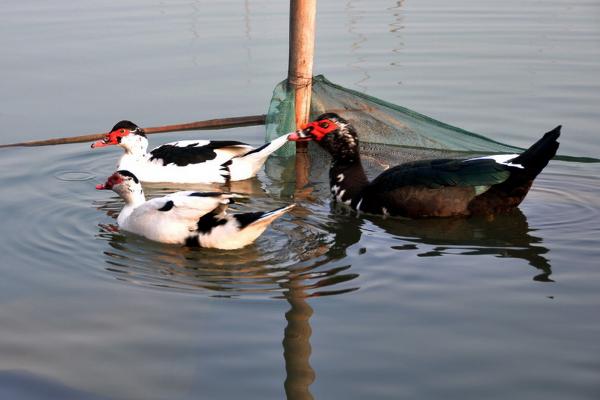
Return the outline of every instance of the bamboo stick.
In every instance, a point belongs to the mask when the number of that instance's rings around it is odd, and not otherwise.
[[[295,90],[296,125],[301,125],[307,123],[309,118],[311,94],[313,63],[316,13],[316,0],[290,0],[290,35],[288,81]]]
[[[307,400],[314,399],[309,389],[315,378],[315,374],[310,364],[311,347],[310,338],[312,331],[310,324],[310,318],[313,312],[310,306],[304,299],[304,291],[300,275],[290,276],[288,301],[292,307],[286,315],[288,323],[283,338],[284,357],[287,375],[284,385],[287,398]],[[316,11],[316,0],[290,0],[290,26],[289,49],[288,83],[295,92],[295,113],[296,129],[308,121],[310,109],[314,44],[314,35]],[[308,182],[310,163],[307,150],[307,143],[301,142],[296,142],[295,172],[296,176],[296,196]]]
[[[265,124],[266,115],[256,115],[205,120],[186,123],[144,128],[145,134],[152,134],[168,132],[194,130],[223,129],[248,126],[261,125]],[[108,133],[91,134],[78,136],[57,138],[0,145],[0,148],[17,147],[27,147],[79,143],[102,139]]]
[[[295,92],[295,111],[296,129],[308,122],[310,110],[312,79],[316,12],[316,0],[290,0],[290,25],[288,82]],[[309,161],[307,151],[307,142],[296,142],[296,187],[300,188],[308,184]]]

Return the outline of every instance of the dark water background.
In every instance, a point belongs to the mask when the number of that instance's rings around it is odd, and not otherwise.
[[[397,221],[371,217],[357,218],[331,206],[323,179],[315,170],[311,192],[298,199],[299,208],[274,224],[254,245],[237,251],[191,250],[152,243],[111,229],[121,204],[116,197],[93,189],[113,171],[118,150],[91,151],[88,144],[0,150],[0,258],[0,398],[198,399],[265,398],[376,399],[597,399],[600,395],[600,267],[599,165],[553,161],[539,178],[518,212],[492,219]],[[287,73],[287,1],[118,1],[4,1],[0,5],[0,139],[1,143],[105,131],[124,117],[145,126],[266,112],[272,89]],[[600,3],[586,0],[494,1],[469,0],[371,1],[319,1],[315,69],[333,81],[507,143],[525,147],[557,124],[563,124],[562,153],[596,157],[600,152]],[[279,177],[283,164],[275,159],[257,179],[235,185],[232,189],[253,195],[239,210],[265,209],[292,202],[293,183]],[[259,145],[265,136],[262,126],[221,131],[152,135],[152,144],[183,138],[232,138]],[[145,189],[152,196],[175,188],[153,184]]]

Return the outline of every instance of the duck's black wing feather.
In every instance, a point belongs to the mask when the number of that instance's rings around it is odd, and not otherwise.
[[[252,148],[248,145],[237,141],[211,141],[206,144],[198,143],[194,143],[183,145],[178,142],[166,144],[156,148],[150,152],[150,161],[158,160],[162,160],[163,165],[174,164],[178,166],[185,166],[191,164],[197,164],[216,159],[218,155],[219,150],[225,151],[229,150],[231,153],[227,159],[240,154]]]
[[[501,164],[492,159],[482,158],[465,160],[447,159],[425,160],[407,163],[386,170],[370,183],[369,189],[384,192],[407,186],[418,186],[434,189],[452,186],[490,186],[505,181],[516,167]]]

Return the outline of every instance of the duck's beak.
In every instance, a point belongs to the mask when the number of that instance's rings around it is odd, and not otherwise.
[[[300,129],[288,135],[288,140],[297,142],[304,141],[310,141],[312,140],[312,136],[308,133],[307,133],[306,129]]]
[[[108,146],[113,145],[113,143],[110,143],[109,138],[107,137],[105,138],[97,141],[91,144],[91,148],[105,147]]]
[[[102,184],[100,184],[96,185],[96,189],[99,190],[111,190],[113,186],[112,182],[109,179],[106,183]]]

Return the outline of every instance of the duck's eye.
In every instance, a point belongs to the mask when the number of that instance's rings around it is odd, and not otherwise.
[[[120,133],[124,133],[124,129],[120,129]]]
[[[325,129],[329,127],[329,123],[328,122],[324,122],[320,124],[321,129],[322,128],[326,128]]]

